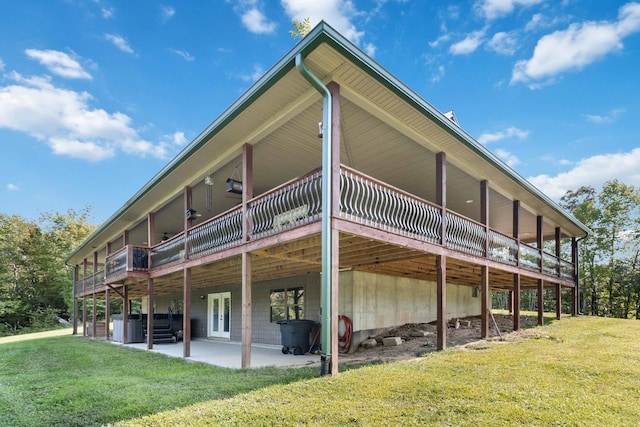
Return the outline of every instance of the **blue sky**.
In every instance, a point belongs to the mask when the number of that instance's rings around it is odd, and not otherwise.
[[[92,207],[93,223],[103,222],[296,43],[289,36],[292,20],[309,17],[313,25],[324,19],[443,113],[453,109],[461,126],[518,172],[557,201],[565,192],[587,184],[597,188],[612,178],[640,187],[640,2],[592,0],[471,0],[467,1],[379,0],[193,0],[189,1],[25,0],[1,2],[0,10],[0,212],[35,219],[40,213]]]

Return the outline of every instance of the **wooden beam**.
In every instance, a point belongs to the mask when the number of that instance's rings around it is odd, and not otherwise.
[[[537,285],[537,292],[538,316],[538,320],[537,322],[538,326],[542,326],[544,323],[544,300],[543,296],[544,288],[544,281],[538,278]]]
[[[446,347],[447,324],[446,313],[446,285],[447,281],[446,276],[446,268],[447,258],[444,256],[436,256],[437,282],[437,299],[436,303],[437,309],[437,320],[436,324],[437,328],[437,350],[444,350]]]
[[[105,291],[105,341],[109,341],[110,336],[109,331],[109,326],[111,322],[110,309],[111,311],[110,302],[110,292],[108,288]]]
[[[446,214],[447,210],[446,175],[446,155],[443,151],[436,154],[436,202],[441,208],[441,225],[440,229],[441,243],[444,247],[446,244]]]
[[[96,340],[97,328],[97,300],[95,292],[94,292],[92,296],[92,339]]]
[[[123,307],[122,312],[123,320],[122,343],[127,345],[128,341],[128,326],[129,304],[129,298],[128,287],[125,283],[123,286]]]
[[[73,330],[72,334],[77,336],[78,330],[78,313],[79,309],[78,304],[78,292],[77,288],[78,280],[78,271],[79,267],[76,263],[73,270],[73,288],[74,292],[73,319]]]
[[[561,319],[562,297],[562,287],[560,284],[556,284],[556,319],[559,320]]]
[[[147,349],[153,349],[154,311],[154,284],[153,279],[149,278],[147,281]]]
[[[243,369],[251,367],[251,352],[252,330],[252,283],[251,279],[252,265],[252,254],[243,251],[242,258],[242,318],[241,322],[242,326],[242,355],[241,366]]]
[[[190,328],[191,318],[191,269],[186,267],[183,271],[183,303],[184,307],[183,320],[183,358],[190,357],[191,326]]]
[[[489,268],[486,266],[482,266],[481,269],[481,338],[486,339],[489,334],[489,312],[491,309],[491,293],[489,289]]]
[[[330,323],[331,333],[331,341],[330,345],[331,349],[330,372],[332,376],[337,376],[339,371],[338,328],[339,304],[339,277],[340,259],[339,255],[340,241],[340,235],[339,231],[336,227],[335,218],[339,217],[340,213],[340,157],[341,137],[342,133],[341,128],[341,107],[340,87],[337,83],[331,82],[326,86],[331,94],[332,105],[331,110],[332,115],[331,120],[332,127],[328,130],[331,134],[331,143],[332,145],[330,161],[332,174],[330,178],[332,191],[331,198],[330,230],[331,238],[330,237],[331,247],[330,272],[331,278],[330,303],[331,319]]]
[[[489,229],[490,231],[489,222],[490,211],[489,192],[489,184],[487,180],[483,180],[480,184],[480,205],[481,213],[480,211],[481,222],[485,227],[485,236],[484,253],[485,257],[489,257],[490,250],[489,243],[490,242],[489,235]]]
[[[513,327],[514,331],[520,330],[520,312],[521,290],[520,286],[521,284],[521,279],[520,274],[514,274],[513,277]]]

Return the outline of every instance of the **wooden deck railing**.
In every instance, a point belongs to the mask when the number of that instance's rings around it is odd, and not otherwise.
[[[505,235],[450,210],[446,210],[444,242],[442,237],[443,209],[437,205],[346,167],[342,166],[340,170],[340,199],[339,214],[341,218],[415,239],[441,245],[457,251],[513,266],[518,265],[528,270],[566,279],[574,279],[574,264]],[[321,220],[321,170],[316,170],[300,178],[293,180],[248,201],[247,210],[248,235],[243,239],[243,228],[242,207],[237,207],[192,228],[186,234],[182,233],[151,248],[128,246],[109,256],[106,262],[106,278],[118,276],[126,272],[162,269],[189,260],[197,259],[239,245],[244,241],[255,240],[306,224]],[[148,256],[149,261],[145,265],[141,260],[134,261],[136,256]]]

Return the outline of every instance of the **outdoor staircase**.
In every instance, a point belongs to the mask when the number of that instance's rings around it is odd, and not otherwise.
[[[177,340],[174,332],[172,314],[170,310],[167,315],[154,315],[152,336],[153,344],[170,343],[175,343]],[[143,325],[146,342],[149,338],[146,322]]]

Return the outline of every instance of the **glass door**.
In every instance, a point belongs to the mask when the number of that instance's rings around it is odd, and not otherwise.
[[[231,292],[225,292],[223,293],[208,294],[208,329],[207,333],[208,337],[223,338],[230,338],[231,302]]]

